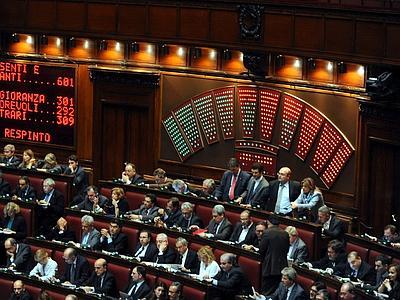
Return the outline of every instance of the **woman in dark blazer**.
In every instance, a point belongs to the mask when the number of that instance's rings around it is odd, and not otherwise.
[[[121,187],[116,187],[112,189],[111,199],[111,203],[108,203],[108,205],[106,205],[107,213],[108,215],[112,215],[114,217],[119,217],[129,211],[129,206],[127,201],[124,196],[125,196],[124,191]]]
[[[4,208],[4,218],[2,224],[2,228],[10,230],[15,232],[15,234],[7,234],[7,237],[14,237],[18,241],[23,240],[27,235],[27,227],[26,222],[24,218],[21,214],[19,205],[13,202],[8,202]]]

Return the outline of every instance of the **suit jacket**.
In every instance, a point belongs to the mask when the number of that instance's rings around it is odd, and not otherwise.
[[[82,167],[78,165],[77,169],[73,174],[71,170],[71,169],[67,167],[64,173],[66,175],[73,175],[74,177],[73,183],[74,193],[76,195],[84,193],[88,185],[88,177],[86,173]]]
[[[75,231],[69,230],[68,228],[63,231],[60,231],[58,226],[54,226],[48,233],[46,236],[46,239],[50,240],[54,240],[61,241],[65,243],[71,241],[75,242],[76,240],[76,236]]]
[[[127,200],[125,199],[120,199],[117,205],[119,209],[119,215],[122,216],[126,214],[129,210],[129,205]],[[111,200],[105,204],[106,212],[109,215],[115,216],[115,208]]]
[[[283,268],[288,266],[287,263],[287,254],[290,246],[288,233],[281,229],[277,226],[272,226],[266,230],[262,237],[260,244],[260,255],[263,261],[262,268],[262,276],[265,277],[272,275],[280,275]]]
[[[165,251],[163,251],[162,255],[157,252],[157,253],[154,258],[153,261],[159,264],[171,264],[175,263],[176,259],[176,253],[172,248],[168,246]]]
[[[287,300],[305,300],[309,299],[309,298],[304,290],[299,284],[295,283],[292,289],[289,297]],[[272,298],[274,300],[286,300],[286,287],[281,283],[280,283],[278,287],[272,295],[266,297]]]
[[[0,178],[0,195],[2,196],[7,195],[11,195],[11,185],[6,181],[2,178]]]
[[[308,249],[306,245],[302,239],[298,237],[294,242],[292,246],[292,251],[290,255],[290,258],[293,259],[295,263],[301,263],[307,260],[308,256]]]
[[[101,284],[101,280],[102,276],[97,276],[95,272],[93,272],[90,278],[86,281],[85,285],[92,286],[93,286],[96,293],[104,294],[107,296],[119,298],[119,293],[116,285],[116,281],[114,276],[110,271],[106,271],[103,275],[104,277],[102,285]]]
[[[13,168],[17,168],[17,167],[21,162],[21,160],[15,155],[10,158],[7,159],[5,156],[2,157],[0,162],[5,164],[8,167]]]
[[[151,208],[149,210],[147,214],[146,213],[147,209],[143,206],[145,205],[141,205],[138,209],[127,212],[127,214],[132,214],[141,215],[142,217],[142,221],[146,222],[151,221],[153,221],[156,216],[158,216],[158,211],[159,209],[160,208],[155,205]]]
[[[192,213],[192,215],[190,219],[188,221],[182,214],[179,218],[176,224],[176,225],[184,230],[186,230],[192,225],[196,225],[200,228],[203,228],[204,226],[203,222],[196,214]]]
[[[327,255],[317,261],[315,261],[311,263],[314,268],[322,269],[324,270],[328,268],[334,269],[333,268],[336,266],[347,263],[347,254],[345,253],[339,253],[333,261],[329,259]]]
[[[19,243],[17,247],[17,252],[16,252],[14,261],[11,264],[10,258],[11,257],[7,256],[7,261],[6,265],[8,268],[12,264],[14,264],[16,270],[25,273],[29,273],[33,267],[33,259],[31,250],[30,246],[22,243]]]
[[[88,195],[86,195],[84,200],[78,204],[77,205],[77,209],[82,210],[93,211],[93,202],[91,202],[87,196]],[[106,206],[108,202],[108,198],[102,195],[99,195],[99,205],[102,209],[103,208]]]
[[[222,177],[220,185],[216,188],[215,194],[216,198],[223,201],[230,201],[229,196],[229,192],[231,184],[232,177],[233,175],[232,171],[228,170],[226,170]],[[240,196],[246,189],[247,188],[247,184],[251,176],[246,172],[242,170],[241,170],[238,176],[234,192],[234,198],[236,198]]]
[[[189,270],[190,270],[190,273],[197,274],[198,274],[200,266],[200,262],[199,260],[196,252],[190,249],[188,249],[188,251],[185,262],[184,267]],[[179,253],[176,257],[176,259],[175,263],[177,264],[181,264],[182,262],[182,257]]]
[[[166,220],[162,220],[166,225],[167,227],[171,227],[177,224],[178,221],[182,214],[180,209],[178,209],[173,212],[174,213],[169,214],[167,219]]]
[[[144,183],[144,179],[138,174],[135,174],[133,178],[130,178],[131,183],[129,184],[135,185],[139,185]]]
[[[232,225],[226,217],[222,220],[220,227],[219,225],[218,233],[216,233],[217,225],[214,219],[212,219],[207,227],[208,234],[209,233],[210,233],[214,235],[214,239],[223,240],[229,240],[230,237],[233,229]]]
[[[151,242],[150,243],[147,248],[145,254],[141,259],[141,261],[145,261],[150,262],[154,261],[154,257],[157,256],[158,250],[155,244]],[[140,243],[137,243],[137,244],[132,254],[133,255],[135,255],[139,250],[142,247]]]
[[[42,206],[37,206],[37,212],[39,217],[44,217],[49,218],[53,220],[59,220],[57,219],[64,215],[64,195],[60,192],[58,190],[54,189],[52,193],[51,197],[49,201],[49,204],[46,208]],[[42,194],[40,198],[41,200],[45,198],[45,194]]]
[[[18,184],[16,188],[16,190],[12,193],[23,200],[35,200],[37,199],[37,195],[36,191],[33,186],[29,185],[22,190],[20,188]]]
[[[108,239],[103,237],[100,238],[101,242],[97,245],[99,250],[103,250],[111,252],[117,252],[120,254],[127,254],[129,249],[128,242],[128,236],[124,233],[120,232],[112,238],[112,242],[108,244]]]
[[[152,291],[152,290],[146,282],[144,281],[136,291],[136,292],[131,294],[131,296],[132,300],[135,300],[144,298],[148,296]],[[131,280],[128,284],[123,291],[126,293],[128,293],[136,283]]]
[[[255,183],[256,181],[254,177],[251,177],[247,185],[247,187],[245,191],[240,195],[242,196],[244,200],[243,204],[249,204],[253,207],[258,207],[265,208],[268,193],[269,189],[269,184],[267,180],[263,177],[262,178],[256,189],[254,190]]]
[[[235,266],[230,270],[229,274],[222,270],[216,275],[212,278],[217,280],[217,286],[222,293],[224,299],[234,299],[235,295],[242,294],[247,295],[251,293],[251,284],[249,280],[245,274],[239,266]]]
[[[73,265],[74,264],[69,264],[65,263],[64,272],[64,273],[60,279],[61,282],[69,281],[73,284],[80,286],[81,285],[88,280],[90,273],[90,268],[88,260],[84,257],[80,255],[77,255],[76,259],[75,274],[74,279],[75,280],[71,281],[71,269]]]
[[[376,276],[374,269],[367,263],[363,261],[362,261],[360,266],[358,270],[356,278],[367,283],[371,284],[375,284]],[[346,277],[350,278],[353,270],[351,268],[348,262],[344,263],[346,264],[341,264],[335,267],[334,270],[334,274],[342,277]]]
[[[241,222],[237,222],[234,227],[234,229],[230,237],[230,241],[235,242],[237,242],[240,236],[243,229]],[[255,224],[253,223],[251,223],[248,231],[245,238],[239,245],[247,244],[251,244],[255,234]]]
[[[13,221],[10,229],[16,232],[16,234],[11,235],[7,235],[7,237],[13,237],[18,241],[20,241],[27,237],[27,227],[25,219],[21,214],[16,214]],[[3,228],[7,227],[10,217],[7,216],[2,223]]]
[[[265,209],[273,212],[275,209],[278,193],[280,182],[277,180],[273,180],[270,184],[267,197],[267,201]],[[290,180],[289,183],[289,196],[290,202],[292,202],[296,200],[300,194],[301,190],[301,186],[299,182]]]
[[[333,214],[331,214],[332,217],[330,222],[329,225],[329,229],[327,230],[323,229],[323,234],[331,238],[332,239],[337,239],[343,241],[345,232],[345,225],[341,220],[337,219],[335,215]]]
[[[100,239],[100,232],[96,229],[95,228],[89,233],[89,237],[87,243],[91,249],[95,249],[97,244],[99,243]],[[80,243],[82,241],[83,235],[83,233],[81,239]]]
[[[28,293],[29,292],[25,290],[24,292],[17,296],[14,292],[10,295],[9,300],[33,300],[32,296]]]

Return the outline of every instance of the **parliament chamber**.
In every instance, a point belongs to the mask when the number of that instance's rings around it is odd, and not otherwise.
[[[223,217],[234,226],[242,222],[244,210],[255,227],[271,219],[282,233],[294,227],[308,254],[304,262],[285,263],[298,274],[295,280],[308,293],[315,280],[325,283],[330,299],[341,299],[342,279],[305,265],[324,259],[333,239],[340,240],[346,255],[355,252],[361,260],[374,268],[378,257],[386,256],[392,266],[400,265],[400,186],[396,177],[400,168],[400,11],[400,2],[393,0],[307,0],[303,1],[175,0],[9,0],[0,2],[0,147],[5,148],[0,160],[1,180],[0,184],[1,242],[0,292],[6,300],[13,291],[13,283],[20,279],[35,300],[44,289],[54,299],[63,299],[70,293],[81,299],[97,299],[111,296],[64,285],[59,280],[66,269],[65,248],[72,248],[89,262],[91,272],[99,259],[107,260],[107,268],[115,277],[117,290],[123,292],[138,266],[146,269],[145,280],[152,290],[161,282],[167,286],[182,283],[181,295],[186,299],[226,299],[228,294],[215,296],[216,279],[200,280],[184,271],[141,261],[134,255],[139,244],[141,232],[147,232],[154,244],[160,234],[168,235],[168,245],[174,249],[182,237],[194,252],[209,246],[218,264],[231,252],[254,291],[264,292],[267,268],[262,235],[258,236],[257,246],[246,248],[243,240],[215,238],[221,226],[213,223],[219,213],[218,205],[224,205]],[[2,244],[10,237],[31,247],[32,257],[42,248],[58,264],[57,279],[44,281],[3,265],[10,255]],[[127,238],[126,254],[79,246],[85,238],[83,218],[91,216],[104,241],[114,221]],[[172,197],[182,212],[189,202],[202,225],[188,229],[166,225]],[[14,223],[9,218],[10,202],[18,204],[18,214],[25,220],[26,230],[18,238],[6,230]],[[340,236],[331,235],[320,217],[324,206],[344,225]],[[58,228],[61,216],[75,236],[72,243],[51,238],[47,233]],[[356,284],[353,299],[379,299],[378,286]],[[318,207],[301,209],[300,197],[308,198],[307,183],[322,196]],[[159,215],[148,222],[148,211],[138,213],[150,194],[155,196]],[[59,193],[58,208],[53,209],[47,197],[49,185]],[[281,196],[282,178],[291,184],[297,182],[297,193],[292,200],[292,188]],[[94,192],[96,199],[102,196],[105,202],[94,209],[89,192]],[[255,194],[260,178],[266,181],[263,193]],[[239,299],[263,299],[249,293],[235,296]],[[126,207],[116,204],[115,192],[121,193]],[[24,184],[32,188],[36,196],[23,195]],[[247,176],[241,193],[234,189],[241,184],[240,173]],[[391,241],[385,238],[388,229],[396,236]],[[82,208],[84,200],[90,204],[90,209]],[[400,291],[400,273],[395,284]],[[10,184],[3,192],[3,182]]]

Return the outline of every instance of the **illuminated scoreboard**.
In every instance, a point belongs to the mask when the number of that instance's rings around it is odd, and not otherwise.
[[[74,146],[75,119],[76,113],[75,82],[75,67],[48,65],[36,63],[6,60],[0,60],[0,138],[5,139],[68,146]]]

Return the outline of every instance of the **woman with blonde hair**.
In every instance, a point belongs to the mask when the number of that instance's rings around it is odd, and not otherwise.
[[[125,194],[123,189],[119,187],[114,187],[111,191],[111,204],[107,206],[107,214],[111,215],[115,217],[119,217],[129,211],[129,206],[127,201],[125,198]]]
[[[299,196],[295,201],[291,203],[292,209],[298,209],[298,217],[300,218],[304,217],[308,218],[308,214],[310,221],[315,222],[318,218],[318,209],[324,205],[323,195],[318,187],[317,188],[313,179],[308,177],[301,182],[302,188],[301,192]]]
[[[18,168],[23,169],[29,169],[36,168],[36,160],[33,151],[30,149],[25,149],[23,153],[23,158],[22,162],[18,165]]]
[[[200,261],[200,267],[198,277],[201,280],[214,277],[220,270],[219,264],[215,261],[215,257],[211,248],[211,247],[206,245],[206,246],[201,247],[197,252],[198,257]]]
[[[62,169],[60,165],[57,162],[56,157],[53,153],[49,153],[45,156],[44,160],[41,161],[42,163],[41,167],[36,170],[40,171],[47,172],[54,174],[60,174],[62,173]]]
[[[8,202],[3,210],[4,218],[1,227],[7,230],[15,232],[15,234],[11,234],[10,237],[14,237],[16,240],[20,241],[24,239],[27,235],[27,227],[26,222],[24,218],[21,214],[19,205],[13,202]]]

